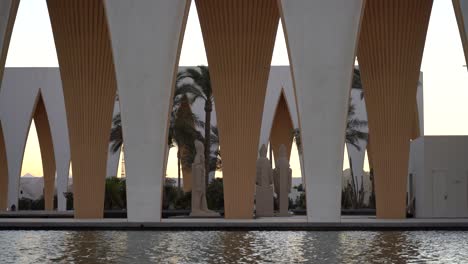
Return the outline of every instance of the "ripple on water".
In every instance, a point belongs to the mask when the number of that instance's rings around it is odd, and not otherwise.
[[[292,263],[317,262],[328,263],[468,263],[468,232],[444,232],[440,231],[398,232],[268,232],[261,231],[243,232],[225,232],[221,231],[187,232],[127,231],[0,231],[0,263],[45,263],[49,262],[68,263],[232,263],[256,263],[261,262]]]

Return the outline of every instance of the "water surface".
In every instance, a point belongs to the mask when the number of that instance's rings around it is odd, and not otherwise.
[[[423,231],[407,232],[315,232],[311,231],[271,232],[260,231],[242,232],[226,232],[220,231],[186,232],[134,231],[0,231],[0,263],[7,263],[186,263],[258,263],[264,262],[287,263],[295,262],[322,263],[468,263],[468,232]]]

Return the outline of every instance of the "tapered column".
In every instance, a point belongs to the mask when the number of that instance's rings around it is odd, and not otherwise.
[[[37,132],[38,139],[40,147],[43,170],[44,190],[45,210],[53,210],[54,208],[53,204],[55,187],[56,162],[55,161],[53,141],[47,113],[42,96],[39,93],[39,97],[36,106],[35,111],[33,116]]]
[[[465,60],[466,60],[468,65],[468,10],[468,1],[466,0],[452,0],[455,13],[457,21],[463,48],[465,56]]]
[[[270,137],[270,141],[275,159],[279,156],[279,149],[282,144],[284,144],[286,148],[287,154],[287,158],[290,158],[291,149],[293,141],[292,134],[293,136],[293,125],[291,117],[288,106],[283,93],[281,93],[277,106],[274,117]]]
[[[345,128],[356,46],[364,1],[360,0],[319,0],[315,1],[299,0],[280,0],[283,25],[289,50],[290,63],[295,84],[304,160],[304,173],[306,181],[307,216],[309,221],[340,221],[341,197],[341,183]]]
[[[99,0],[73,0],[69,1],[55,0],[47,0],[48,8],[55,41],[63,87],[66,111],[69,130],[71,158],[73,166],[73,186],[75,218],[102,218],[104,203],[104,187],[109,139],[109,134],[116,89],[115,73],[107,24],[103,2]]]
[[[257,153],[264,101],[273,50],[279,18],[276,2],[272,0],[239,0],[235,1],[225,0],[195,0],[205,45],[214,95],[216,102],[220,144],[223,160],[223,171],[225,214],[226,218],[253,218],[253,206]]]
[[[4,137],[3,132],[2,125],[0,122],[0,211],[5,211],[8,206],[8,167]]]
[[[2,0],[0,3],[0,85],[3,77],[4,68],[9,46],[11,35],[16,17],[17,12],[20,0]]]
[[[125,146],[125,158],[127,181],[127,208],[129,221],[160,221],[161,215],[163,178],[166,170],[168,118],[178,65],[178,60],[190,3],[188,0],[155,1],[151,0],[134,1],[120,0],[107,0],[106,7],[117,76]]]
[[[375,176],[377,218],[405,218],[409,147],[409,139],[414,121],[414,108],[420,67],[433,0],[395,0],[391,1],[375,0],[367,2],[361,29],[358,56],[365,96],[368,116],[369,133],[372,141],[372,160]]]

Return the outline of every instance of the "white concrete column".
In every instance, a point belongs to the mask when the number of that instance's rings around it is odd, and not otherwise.
[[[124,135],[127,182],[127,203],[128,221],[134,222],[151,221],[161,221],[162,185],[166,168],[167,150],[167,129],[169,113],[175,78],[178,66],[178,59],[190,3],[188,0],[142,0],[138,1],[116,0],[106,0],[105,4],[110,32],[118,87]]]
[[[283,26],[289,51],[290,63],[295,84],[296,95],[303,148],[304,168],[306,181],[307,213],[308,221],[314,222],[331,221],[340,221],[341,197],[341,184],[345,128],[349,95],[359,29],[364,4],[364,0],[279,0]]]
[[[9,71],[8,68],[5,72],[0,95],[1,118],[3,127],[8,164],[8,209],[13,205],[18,209],[18,203],[20,176],[24,151],[34,107],[38,92],[38,89],[32,89],[31,84],[31,77],[24,74],[24,71],[18,70]]]
[[[56,185],[55,185],[57,197],[57,211],[66,211],[66,200],[64,194],[62,193],[67,192],[69,175],[70,157],[70,148],[68,130],[62,85],[59,68],[43,68],[39,69],[31,68],[30,71],[37,71],[44,76],[47,76],[47,83],[44,83],[40,86],[45,106],[47,110],[54,148],[54,153],[56,164]]]
[[[6,58],[8,51],[11,35],[17,12],[19,4],[19,0],[2,0],[0,3],[0,84],[3,77],[3,74]]]

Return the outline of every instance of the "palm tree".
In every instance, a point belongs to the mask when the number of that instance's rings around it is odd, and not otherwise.
[[[361,148],[359,145],[359,140],[366,140],[366,142],[368,138],[368,134],[369,133],[360,131],[359,129],[367,126],[367,121],[355,118],[355,107],[354,105],[350,103],[349,105],[348,112],[348,116],[345,137],[345,142],[353,146],[358,150],[359,150],[360,152]]]
[[[205,103],[204,109],[205,111],[205,133],[204,137],[205,157],[205,184],[208,185],[208,178],[210,170],[210,165],[211,139],[211,113],[213,109],[213,104],[214,100],[209,71],[207,66],[198,66],[195,68],[189,68],[177,77],[177,84],[176,95],[186,95],[190,99],[192,103],[197,99],[202,99]],[[191,79],[194,83],[184,83],[184,79]]]
[[[121,119],[121,114],[119,113],[113,117],[112,123],[111,134],[110,132],[111,149],[112,153],[114,153],[118,152],[123,144],[122,128]]]
[[[293,140],[296,144],[298,152],[300,164],[301,172],[302,185],[305,186],[304,175],[303,156],[302,144],[300,130],[299,128],[295,128],[294,130],[293,128],[292,134]]]
[[[175,98],[174,101],[173,111],[171,112],[171,116],[168,134],[168,143],[170,147],[177,145],[178,149],[177,155],[178,159],[178,188],[180,189],[181,166],[186,169],[190,169],[190,168],[195,156],[195,149],[194,142],[196,139],[203,140],[201,133],[195,127],[204,125],[198,118],[197,116],[192,113],[187,97],[184,94]]]
[[[125,181],[116,177],[112,177],[110,178],[106,178],[105,185],[105,208],[110,210],[115,209],[123,209],[125,208],[125,204],[123,194],[125,191]]]
[[[361,91],[361,95],[360,93],[361,100],[364,98],[364,94],[362,86],[361,78],[360,74],[360,70],[356,68],[354,68],[353,74],[352,89],[362,90]]]

